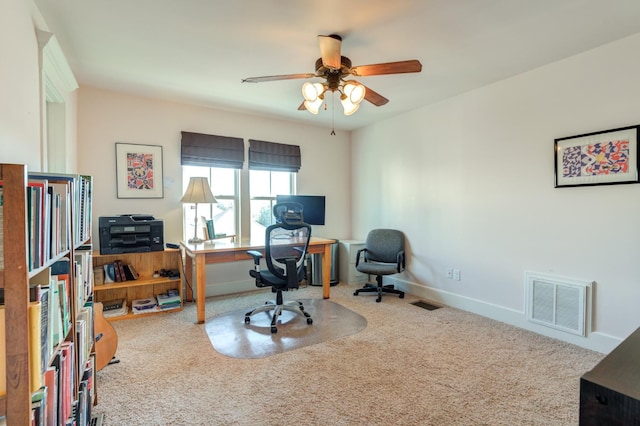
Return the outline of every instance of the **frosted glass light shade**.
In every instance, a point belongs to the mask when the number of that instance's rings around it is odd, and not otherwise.
[[[304,99],[311,102],[315,102],[321,96],[324,91],[324,86],[319,83],[315,83],[305,82],[302,87],[302,92]]]
[[[322,105],[323,100],[319,98],[314,101],[305,100],[304,105],[307,110],[313,114],[316,115],[318,114],[320,106]]]
[[[343,92],[349,99],[353,104],[358,104],[364,99],[366,92],[365,86],[353,81],[349,81],[344,84]]]
[[[343,98],[345,99],[341,99],[341,101],[344,111],[344,115],[348,115],[347,116],[351,115],[357,111],[359,107],[359,103],[354,103],[350,101],[348,97]]]

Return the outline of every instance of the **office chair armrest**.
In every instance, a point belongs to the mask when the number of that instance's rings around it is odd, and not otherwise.
[[[364,251],[365,255],[364,261],[366,262],[366,253],[367,249],[365,248],[361,249],[359,249],[356,253],[356,266],[355,264],[356,268],[360,262],[360,257],[362,251],[363,253]]]
[[[398,272],[402,272],[405,268],[405,253],[403,249],[402,251],[398,252],[397,257],[397,270]]]
[[[260,252],[255,250],[250,250],[246,252],[249,255],[253,258],[255,264],[258,265],[260,261],[260,260],[263,256],[264,255]]]
[[[297,266],[295,258],[286,258],[285,260],[286,264],[286,268],[287,288],[298,288],[299,286]]]

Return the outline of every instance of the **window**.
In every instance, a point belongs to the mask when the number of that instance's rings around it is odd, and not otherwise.
[[[245,187],[241,182],[242,177],[247,175],[237,169],[213,167],[183,166],[183,194],[191,176],[204,176],[208,178],[212,192],[218,201],[216,204],[198,204],[196,213],[193,209],[193,205],[187,203],[183,207],[183,227],[185,231],[184,240],[194,237],[194,223],[198,223],[197,235],[201,238],[204,236],[202,218],[214,220],[215,234],[237,235],[242,238],[263,235],[265,228],[274,222],[272,208],[277,195],[286,195],[295,193],[295,173],[278,171],[256,170],[249,171],[248,194],[242,194],[239,188]],[[241,228],[242,223],[250,225],[247,230]]]
[[[185,241],[197,234],[202,239],[204,235],[201,217],[214,220],[214,230],[216,234],[239,235],[238,223],[239,201],[238,180],[239,170],[227,168],[215,168],[191,166],[183,166],[183,194],[191,177],[203,176],[208,178],[212,192],[218,201],[214,204],[198,204],[196,213],[193,209],[193,205],[187,203],[183,207],[183,215],[185,235]],[[197,219],[198,226],[197,233],[194,235],[194,228]]]
[[[250,170],[249,180],[250,184],[250,204],[251,226],[251,235],[259,235],[263,234],[266,227],[274,223],[273,208],[276,199],[276,195],[289,195],[294,193],[295,185],[295,173],[278,171],[258,170]]]

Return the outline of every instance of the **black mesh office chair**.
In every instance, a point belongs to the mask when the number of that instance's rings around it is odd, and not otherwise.
[[[308,325],[314,323],[309,313],[305,311],[302,303],[298,301],[283,301],[283,292],[299,288],[300,281],[305,277],[305,269],[304,264],[309,242],[311,237],[311,226],[303,222],[302,214],[296,211],[284,209],[276,203],[274,207],[274,213],[279,212],[276,216],[277,223],[266,228],[265,235],[265,258],[268,270],[260,270],[260,259],[264,256],[259,251],[250,251],[246,252],[254,258],[254,269],[250,271],[250,275],[255,278],[257,287],[271,287],[276,296],[275,300],[271,300],[245,314],[245,323],[250,323],[252,316],[258,313],[273,311],[271,325],[271,333],[277,333],[277,322],[283,310],[291,311],[305,316]]]
[[[400,298],[404,298],[405,292],[395,289],[393,285],[382,285],[383,276],[399,273],[403,271],[405,267],[404,235],[401,231],[390,229],[376,229],[370,231],[365,242],[365,248],[358,250],[356,257],[356,269],[361,272],[373,275],[376,275],[376,280],[377,284],[368,283],[362,288],[355,291],[354,295],[365,292],[373,292],[377,293],[377,297],[376,302],[380,302],[382,297],[382,293],[389,293],[398,294]]]

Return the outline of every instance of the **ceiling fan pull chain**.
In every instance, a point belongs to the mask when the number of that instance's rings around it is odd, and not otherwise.
[[[334,97],[332,92],[332,130],[330,134],[330,135],[335,136],[335,134],[336,136],[334,123],[335,119],[335,95]],[[326,107],[326,102],[325,104],[325,109]]]

